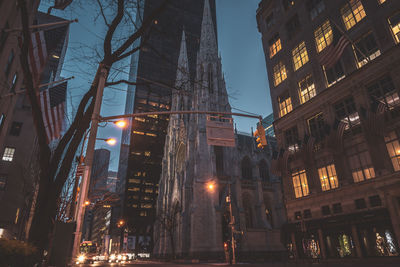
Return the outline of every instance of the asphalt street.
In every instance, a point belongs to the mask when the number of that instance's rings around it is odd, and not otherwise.
[[[362,259],[331,260],[320,262],[287,262],[265,263],[239,263],[233,266],[250,267],[312,267],[316,266],[327,267],[392,267],[400,267],[400,260],[399,256],[394,258],[380,258]],[[224,266],[230,266],[225,263],[192,263],[188,262],[182,263],[176,262],[143,261],[135,260],[135,261],[124,263],[102,263],[98,262],[93,264],[79,265],[74,265],[81,267],[100,267],[104,266],[111,267],[127,266],[144,267],[158,267],[162,266],[175,267],[173,266],[182,267],[187,267],[196,266],[201,267]]]

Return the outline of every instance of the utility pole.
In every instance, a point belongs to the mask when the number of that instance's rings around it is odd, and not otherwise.
[[[93,160],[95,144],[96,140],[98,125],[100,121],[100,113],[105,82],[108,74],[108,69],[101,63],[99,74],[97,91],[96,95],[94,108],[91,120],[91,124],[87,147],[86,151],[85,164],[85,168],[84,173],[82,179],[82,188],[80,192],[79,197],[77,208],[76,226],[76,230],[74,234],[74,241],[72,255],[72,262],[74,262],[78,253],[81,237],[83,218],[85,210],[85,206],[84,204],[87,197],[89,187],[90,183],[90,178]]]

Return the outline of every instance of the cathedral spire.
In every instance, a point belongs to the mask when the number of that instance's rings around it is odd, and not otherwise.
[[[176,80],[175,84],[178,90],[189,90],[190,88],[190,79],[189,66],[187,53],[185,32],[183,29],[182,34],[182,36],[180,49],[180,53],[178,59],[178,64],[177,69]]]
[[[209,0],[204,0],[205,3],[204,6],[203,16],[201,30],[200,48],[199,55],[199,59],[202,63],[207,60],[216,59],[218,58],[218,52],[217,45],[216,34],[214,30],[214,24],[212,18],[210,7]]]

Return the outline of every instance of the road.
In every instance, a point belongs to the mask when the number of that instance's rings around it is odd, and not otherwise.
[[[361,259],[363,260],[356,259],[334,260],[330,260],[318,263],[318,262],[305,262],[299,263],[291,262],[269,263],[240,263],[234,266],[247,267],[318,267],[380,267],[400,267],[400,257],[394,257],[392,258],[381,258]],[[120,264],[114,263],[98,263],[83,265],[74,265],[81,267],[122,267],[126,266],[141,267],[159,267],[163,266],[172,267],[189,267],[193,266],[202,267],[207,267],[230,266],[225,263],[175,263],[169,262],[147,261],[141,261],[137,260],[129,263],[124,263]]]

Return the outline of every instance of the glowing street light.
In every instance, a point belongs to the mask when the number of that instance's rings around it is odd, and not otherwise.
[[[127,121],[125,120],[117,120],[119,121],[115,121],[114,123],[117,127],[121,128],[125,128],[127,125]]]
[[[215,184],[212,182],[208,182],[206,185],[206,186],[209,191],[213,191],[215,187]]]
[[[90,205],[90,201],[85,201],[84,204],[86,206]]]
[[[109,138],[104,141],[108,142],[106,143],[110,145],[115,145],[117,142],[118,141],[114,138]]]

